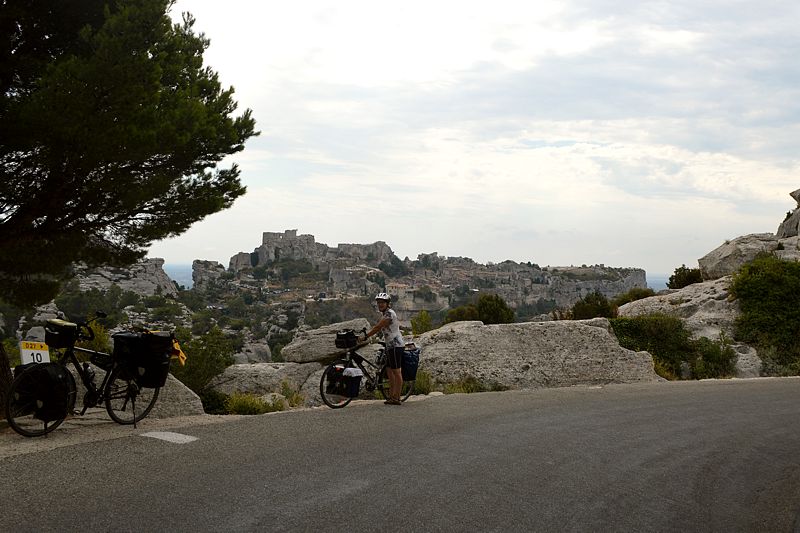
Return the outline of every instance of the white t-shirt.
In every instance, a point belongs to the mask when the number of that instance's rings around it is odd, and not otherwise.
[[[381,329],[386,347],[404,347],[405,345],[404,340],[400,331],[400,324],[395,311],[388,307],[387,309],[383,314],[382,318],[388,318],[390,321],[389,325]]]

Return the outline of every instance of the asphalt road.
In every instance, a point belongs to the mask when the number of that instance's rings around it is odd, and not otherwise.
[[[800,531],[800,379],[757,379],[573,388],[435,397],[394,408],[375,401],[338,410],[318,409],[245,418],[224,423],[170,429],[198,440],[181,444],[141,436],[148,424],[122,436],[0,458],[0,531],[701,531]],[[59,439],[58,430],[48,439]]]

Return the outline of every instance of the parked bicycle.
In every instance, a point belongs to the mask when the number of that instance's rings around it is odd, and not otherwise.
[[[31,363],[15,368],[15,376],[10,388],[6,409],[6,417],[10,426],[19,434],[28,437],[45,435],[60,426],[67,416],[74,413],[77,391],[75,380],[67,365],[72,363],[86,390],[80,415],[84,415],[89,408],[104,405],[109,416],[115,423],[135,425],[149,414],[157,401],[160,389],[166,382],[172,352],[180,349],[170,332],[132,331],[115,334],[113,354],[106,353],[75,346],[77,341],[94,339],[94,332],[89,324],[106,315],[99,312],[87,322],[74,323],[58,319],[48,320],[45,327],[45,341],[49,349],[56,349],[56,360],[46,363]],[[105,373],[100,385],[96,385],[97,368]],[[90,360],[81,362],[76,354],[82,354]]]
[[[361,393],[361,387],[368,393],[376,391],[385,399],[389,399],[389,382],[387,372],[387,359],[385,351],[385,343],[380,342],[381,347],[377,350],[374,358],[370,360],[357,353],[356,349],[366,344],[359,345],[359,337],[354,330],[345,330],[337,333],[336,342],[336,348],[348,349],[345,356],[336,360],[327,366],[321,377],[320,384],[320,394],[324,403],[332,408],[341,408],[347,405]],[[413,376],[406,372],[401,393],[401,401],[406,401],[413,393],[415,380],[416,366],[413,367]],[[418,361],[419,351],[416,347],[410,346],[410,359]],[[362,329],[362,334],[366,334],[366,329]]]

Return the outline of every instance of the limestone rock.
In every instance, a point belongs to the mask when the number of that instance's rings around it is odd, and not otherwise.
[[[321,369],[322,365],[315,363],[306,364],[290,363],[258,363],[254,364],[236,364],[229,367],[220,375],[212,379],[211,386],[217,391],[229,395],[235,392],[254,394],[258,396],[281,391],[281,385],[284,380],[293,390],[301,390],[311,374]]]
[[[344,351],[335,347],[335,333],[340,330],[349,329],[360,331],[364,328],[368,330],[372,327],[365,318],[360,318],[349,321],[333,324],[314,330],[301,330],[296,333],[292,341],[282,349],[281,353],[286,361],[300,363],[326,360]]]
[[[266,340],[262,339],[257,341],[246,342],[239,353],[235,354],[234,357],[236,363],[254,363],[271,362],[271,350]]]
[[[800,225],[800,209],[795,209],[793,213],[785,220],[780,225],[776,233],[777,238],[781,239],[785,238],[798,236]]]
[[[224,267],[219,263],[215,261],[194,260],[192,264],[192,272],[193,288],[198,289],[204,289],[211,283],[217,281],[226,272]]]
[[[94,288],[105,292],[114,284],[118,285],[123,291],[131,291],[142,296],[150,296],[159,293],[165,296],[177,297],[177,289],[174,283],[163,269],[164,260],[160,258],[146,258],[126,268],[114,267],[101,267],[90,269],[83,267],[77,267],[77,277],[81,291],[87,291]]]
[[[717,279],[732,274],[744,264],[752,260],[761,252],[774,252],[778,247],[778,237],[765,232],[764,234],[752,234],[740,237],[725,243],[698,260],[701,273],[704,279]]]
[[[420,336],[416,341],[422,348],[420,366],[439,382],[453,382],[471,375],[485,383],[495,383],[512,388],[533,388],[615,383],[648,382],[660,379],[654,371],[652,357],[646,352],[636,352],[622,348],[615,337],[610,333],[608,320],[595,320],[590,323],[579,321],[562,321],[489,325],[474,322],[452,323]]]

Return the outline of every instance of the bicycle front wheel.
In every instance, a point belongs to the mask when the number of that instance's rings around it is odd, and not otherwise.
[[[37,364],[26,369],[15,377],[10,387],[6,406],[6,418],[11,428],[18,433],[26,437],[42,436],[56,429],[65,420],[70,405],[74,405],[75,401],[76,388],[73,376],[60,364],[53,362]],[[48,381],[56,378],[52,376],[58,377],[58,382]]]
[[[377,389],[384,399],[389,399],[390,397],[389,390],[390,386],[387,373],[387,367],[384,367],[381,372],[377,385]],[[414,388],[414,381],[403,381],[400,398],[401,401],[405,401],[413,394]]]
[[[338,360],[331,364],[324,370],[320,380],[320,395],[324,403],[328,406],[335,409],[344,407],[350,403],[352,399],[348,394],[347,388],[343,373],[348,366],[348,361],[344,360]]]
[[[134,424],[145,418],[151,411],[157,401],[160,388],[143,388],[138,385],[135,379],[131,379],[126,369],[121,366],[116,366],[112,371],[105,393],[105,406],[109,415],[116,423],[126,425]]]

